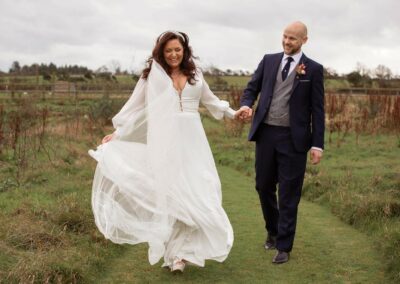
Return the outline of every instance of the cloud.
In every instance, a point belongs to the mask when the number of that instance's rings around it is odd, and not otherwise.
[[[309,41],[304,47],[304,51],[308,56],[341,73],[353,71],[358,61],[374,69],[379,63],[390,67],[394,73],[400,74],[400,40],[397,36],[400,32],[400,27],[397,13],[400,9],[400,2],[396,0],[311,1],[268,0],[270,1],[243,0],[195,1],[191,0],[115,1],[84,1],[72,0],[68,1],[42,0],[32,1],[12,0],[1,0],[0,5],[0,69],[7,70],[15,59],[22,64],[30,64],[36,62],[53,62],[59,65],[70,64],[82,64],[94,69],[113,60],[119,61],[123,68],[140,69],[146,59],[150,54],[156,38],[160,33],[168,29],[174,29],[184,31],[189,34],[195,54],[199,56],[203,65],[212,64],[221,68],[254,70],[264,53],[277,52],[281,51],[281,36],[283,28],[289,23],[295,20],[300,20],[306,23],[309,29]]]

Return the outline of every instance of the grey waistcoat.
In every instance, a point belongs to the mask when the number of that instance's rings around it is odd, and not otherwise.
[[[275,86],[273,92],[273,96],[269,111],[267,116],[264,122],[270,125],[290,127],[289,116],[289,100],[292,93],[292,89],[294,81],[296,74],[295,68],[288,76],[285,81],[282,81],[281,72],[279,71],[277,73],[276,81]],[[281,67],[278,70],[282,70]]]

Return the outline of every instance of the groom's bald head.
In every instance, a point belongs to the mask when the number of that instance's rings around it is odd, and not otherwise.
[[[304,38],[302,39],[307,38],[307,28],[305,24],[303,22],[299,21],[296,21],[288,25],[285,29],[286,32],[286,30],[294,32],[300,36],[298,37]]]
[[[289,55],[293,55],[297,53],[301,50],[301,46],[306,43],[307,39],[308,39],[307,34],[307,28],[305,24],[299,21],[295,21],[287,26],[284,31],[283,36],[282,43],[284,50],[285,53]]]

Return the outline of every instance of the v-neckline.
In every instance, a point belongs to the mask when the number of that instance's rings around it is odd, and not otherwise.
[[[170,77],[173,89],[179,94],[179,90],[175,88],[173,79]],[[184,89],[185,89],[188,82],[188,79],[186,79],[184,86],[181,91],[180,93],[182,93]]]

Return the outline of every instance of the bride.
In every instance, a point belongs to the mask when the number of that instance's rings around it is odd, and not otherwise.
[[[163,256],[164,260],[163,266],[167,266],[173,271],[183,271],[186,263],[203,267],[207,258],[221,262],[225,260],[229,253],[233,243],[233,231],[228,218],[222,206],[221,185],[210,148],[202,125],[198,110],[200,101],[216,119],[233,118],[236,112],[229,107],[228,102],[218,99],[210,90],[200,71],[195,66],[188,36],[184,32],[166,31],[158,37],[148,64],[128,101],[112,120],[115,132],[104,137],[96,151],[90,150],[89,153],[97,162],[92,191],[92,207],[97,227],[106,238],[116,243],[124,243],[135,244],[147,241],[149,246],[148,255],[150,264],[156,264]]]

